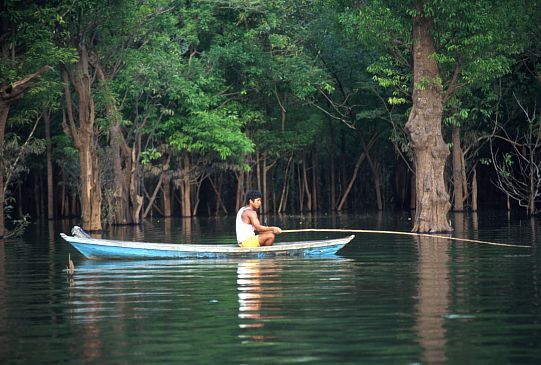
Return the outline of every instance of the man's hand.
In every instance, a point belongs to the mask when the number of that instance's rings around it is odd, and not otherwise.
[[[281,234],[282,232],[281,228],[277,227],[272,227],[272,232],[275,234]]]

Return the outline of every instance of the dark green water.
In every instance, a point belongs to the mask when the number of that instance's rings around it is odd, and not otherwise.
[[[323,259],[206,260],[174,261],[87,261],[59,238],[59,232],[69,232],[72,222],[34,224],[22,239],[0,243],[0,364],[440,364],[541,364],[541,257],[537,232],[541,227],[541,221],[509,217],[504,213],[452,216],[455,236],[513,244],[532,245],[531,249],[502,247],[405,236],[361,234],[335,257]],[[104,237],[162,242],[167,241],[198,243],[233,242],[234,218],[152,221],[141,228],[117,228],[104,233]],[[270,217],[268,222],[287,228],[346,228],[409,230],[410,222],[402,215]],[[338,234],[283,234],[281,239],[342,236]],[[70,252],[77,271],[70,281],[64,273]]]

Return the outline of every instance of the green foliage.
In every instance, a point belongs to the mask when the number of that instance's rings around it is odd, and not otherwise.
[[[491,120],[505,111],[518,130],[526,130],[516,116],[521,112],[513,105],[513,93],[530,105],[539,98],[533,76],[541,71],[539,52],[541,33],[537,24],[540,12],[537,2],[530,10],[511,0],[493,1],[426,0],[424,12],[434,19],[433,35],[441,77],[412,85],[412,21],[416,13],[416,1],[378,0],[357,1],[305,0],[228,0],[206,1],[171,0],[65,1],[27,3],[17,1],[3,2],[0,20],[8,31],[2,34],[14,56],[0,58],[0,81],[13,83],[47,63],[55,68],[40,79],[10,111],[8,141],[15,135],[23,136],[45,105],[53,111],[57,134],[61,133],[59,125],[63,90],[58,72],[60,64],[68,64],[77,60],[76,48],[83,44],[90,50],[92,91],[98,130],[97,148],[102,150],[107,140],[106,132],[112,121],[119,122],[127,142],[148,172],[172,156],[169,169],[178,169],[178,156],[188,152],[191,164],[201,171],[246,170],[255,150],[278,161],[277,166],[308,151],[327,154],[322,161],[336,155],[351,157],[360,151],[359,139],[378,132],[377,157],[393,165],[395,157],[386,144],[390,139],[399,153],[410,153],[404,130],[414,88],[422,89],[435,82],[444,88],[446,125],[460,126],[464,144],[472,147],[492,129]],[[57,135],[53,138],[54,162],[68,178],[71,191],[77,190],[79,175],[78,152],[65,136]],[[493,80],[512,73],[515,79],[505,81],[509,90],[497,93]],[[106,83],[97,82],[95,71],[98,63],[107,77]],[[345,161],[343,169],[352,167]]]
[[[154,161],[156,161],[162,157],[162,153],[155,148],[150,148],[146,150],[141,152],[141,164],[146,165]]]

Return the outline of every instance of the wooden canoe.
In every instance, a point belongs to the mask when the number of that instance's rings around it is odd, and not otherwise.
[[[248,248],[242,248],[234,244],[180,244],[137,242],[103,239],[96,239],[91,237],[78,227],[74,227],[72,231],[73,236],[69,236],[63,233],[59,235],[68,242],[83,255],[90,259],[172,259],[195,258],[207,258],[211,259],[222,258],[260,258],[280,256],[326,256],[333,255],[351,241],[356,236],[352,235],[345,238],[276,243],[271,246]]]

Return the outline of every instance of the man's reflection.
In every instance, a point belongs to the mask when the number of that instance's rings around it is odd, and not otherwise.
[[[272,318],[282,318],[282,315],[273,315],[265,314],[265,308],[268,312],[272,299],[281,296],[274,291],[280,290],[279,281],[280,269],[273,260],[262,260],[254,259],[239,262],[237,266],[237,281],[239,308],[238,319],[244,320],[239,324],[239,328],[247,330],[261,328],[265,327],[264,320]],[[271,337],[259,334],[239,335],[249,341],[263,341],[271,338]],[[276,308],[271,309],[276,310]]]

